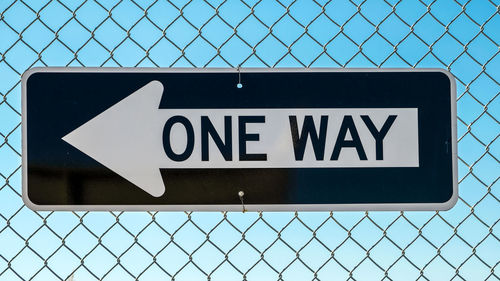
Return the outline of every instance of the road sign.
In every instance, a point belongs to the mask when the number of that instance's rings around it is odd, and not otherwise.
[[[23,197],[28,207],[39,210],[242,210],[242,201],[247,210],[442,210],[451,208],[457,200],[456,125],[456,92],[454,78],[446,71],[435,69],[240,69],[149,69],[105,68],[36,68],[25,73],[22,80],[23,104]]]

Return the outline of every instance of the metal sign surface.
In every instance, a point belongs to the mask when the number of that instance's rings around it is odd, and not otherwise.
[[[28,207],[39,210],[242,210],[241,199],[249,210],[441,210],[452,208],[457,199],[456,126],[455,80],[448,72],[437,69],[241,69],[147,69],[107,68],[36,68],[25,73],[22,80],[23,104],[23,197]],[[235,87],[241,78],[243,87]],[[241,190],[245,194],[242,198],[237,195]]]

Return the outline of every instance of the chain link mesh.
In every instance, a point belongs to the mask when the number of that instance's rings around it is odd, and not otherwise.
[[[359,0],[275,0],[204,0],[139,0],[135,1],[55,0],[48,1],[2,0],[0,4],[0,280],[330,280],[499,280],[500,246],[500,190],[497,183],[500,172],[498,139],[500,128],[498,120],[500,79],[500,7],[497,1]],[[457,78],[458,100],[459,203],[450,212],[221,213],[109,212],[32,212],[24,205],[21,198],[20,75],[33,66],[271,67],[439,67],[449,69]]]

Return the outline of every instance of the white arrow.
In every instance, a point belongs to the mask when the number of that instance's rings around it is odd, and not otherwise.
[[[164,195],[165,187],[159,168],[264,168],[337,167],[418,167],[418,117],[416,108],[381,108],[371,109],[355,108],[333,109],[173,109],[158,109],[164,88],[160,81],[152,81],[105,111],[66,135],[62,139],[153,196],[158,197]],[[297,161],[295,158],[289,120],[290,115],[297,116],[299,133],[306,115],[312,115],[318,132],[321,115],[329,117],[324,156],[324,160],[316,160],[310,139],[307,142],[303,160]],[[176,162],[167,157],[163,145],[163,132],[166,120],[175,115],[184,116],[190,121],[194,129],[194,148],[189,158],[183,161]],[[232,160],[226,161],[211,138],[209,138],[209,161],[201,161],[201,116],[208,116],[222,139],[224,140],[224,116],[231,116],[231,142]],[[336,161],[331,161],[330,157],[339,133],[339,128],[345,115],[352,115],[368,160],[361,160],[355,149],[345,147]],[[266,153],[267,161],[243,161],[239,159],[238,117],[251,115],[256,116],[265,116],[265,123],[250,123],[246,125],[246,133],[259,134],[259,140],[247,141],[247,153]],[[398,115],[397,119],[384,139],[384,160],[375,160],[375,141],[372,135],[361,119],[360,115],[368,115],[379,130],[389,115]],[[173,125],[169,139],[173,150],[182,153],[186,147],[186,130],[180,125]],[[353,137],[348,134],[347,138]]]
[[[164,184],[159,170],[160,164],[157,155],[158,151],[151,147],[162,147],[162,139],[151,136],[152,132],[162,131],[163,123],[154,121],[160,116],[158,108],[163,91],[163,85],[157,81],[152,81],[143,87],[97,116],[65,136],[62,139],[150,194],[156,197],[161,196],[165,190]]]

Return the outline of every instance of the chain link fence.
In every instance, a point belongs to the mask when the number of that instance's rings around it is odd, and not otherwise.
[[[204,0],[97,0],[0,0],[0,280],[356,280],[500,280],[500,242],[499,133],[500,51],[500,7],[498,1],[463,0],[329,0]],[[23,205],[21,195],[20,76],[26,70],[35,66],[271,67],[444,67],[456,76],[458,91],[459,202],[451,211],[442,212],[244,213],[90,212],[33,212]]]

